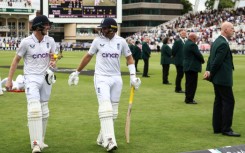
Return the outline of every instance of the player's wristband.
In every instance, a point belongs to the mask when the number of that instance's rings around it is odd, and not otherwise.
[[[76,70],[75,72],[77,76],[78,74],[79,76],[80,72]]]
[[[134,64],[130,64],[129,66],[128,64],[128,67],[130,75],[135,75],[136,73],[135,65]]]

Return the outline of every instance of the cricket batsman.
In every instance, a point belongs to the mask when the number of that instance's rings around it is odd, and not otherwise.
[[[51,27],[52,21],[51,23],[46,16],[42,15],[36,17],[33,19],[32,28],[33,33],[29,36],[25,38],[21,41],[20,45],[12,62],[9,72],[8,79],[5,86],[7,90],[11,90],[13,85],[12,80],[18,64],[23,57],[24,63],[24,68],[23,68],[25,92],[27,100],[27,112],[28,124],[32,153],[37,153],[41,152],[43,148],[47,147],[44,141],[49,114],[48,102],[50,97],[52,85],[55,81],[54,73],[52,70],[56,65],[56,61],[53,56],[55,52],[56,46],[55,42],[53,38],[47,35],[48,31]]]
[[[117,22],[112,18],[104,18],[99,27],[101,28],[100,35],[93,40],[91,47],[87,53],[83,57],[80,64],[75,72],[71,73],[68,80],[68,85],[77,85],[79,79],[78,75],[90,61],[94,55],[96,55],[96,59],[94,79],[94,86],[98,101],[99,106],[98,110],[98,114],[100,122],[100,132],[97,139],[97,144],[103,147],[108,151],[111,151],[117,149],[117,144],[114,131],[114,124],[113,120],[117,119],[118,113],[118,109],[121,93],[123,83],[122,80],[120,68],[120,60],[121,56],[127,57],[126,58],[130,75],[130,81],[131,85],[138,89],[141,83],[140,78],[136,78],[136,72],[133,58],[131,52],[125,39],[117,35],[116,36],[117,28]]]

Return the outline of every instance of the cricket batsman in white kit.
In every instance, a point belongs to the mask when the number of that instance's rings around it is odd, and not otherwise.
[[[101,129],[97,139],[97,144],[103,146],[107,151],[111,151],[117,149],[117,145],[114,130],[114,124],[113,120],[117,119],[118,111],[118,107],[123,83],[122,80],[120,68],[120,60],[121,56],[125,56],[126,58],[130,74],[130,79],[131,85],[138,89],[141,83],[140,78],[136,78],[136,72],[133,59],[132,54],[125,39],[117,35],[116,36],[117,29],[117,25],[116,21],[112,18],[104,18],[99,27],[101,27],[101,34],[99,37],[95,38],[88,52],[84,56],[76,72],[74,72],[69,76],[68,83],[70,85],[77,85],[79,79],[78,75],[83,69],[90,61],[96,53],[96,59],[94,79],[94,85],[98,101],[99,106],[98,113],[100,121],[100,125]]]
[[[14,58],[11,65],[7,81],[5,86],[8,91],[13,88],[12,79],[15,72],[18,64],[23,57],[24,63],[24,76],[25,92],[27,100],[27,110],[28,124],[32,153],[38,153],[47,146],[44,142],[44,140],[49,113],[48,102],[50,97],[52,85],[55,81],[55,77],[52,68],[56,67],[56,60],[54,59],[54,55],[56,47],[55,42],[53,38],[48,36],[47,33],[51,26],[52,22],[50,22],[46,16],[43,15],[35,17],[33,20],[32,27],[33,34],[29,36],[22,40]]]

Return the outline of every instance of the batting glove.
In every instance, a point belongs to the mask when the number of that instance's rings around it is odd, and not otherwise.
[[[49,68],[50,69],[47,69],[45,78],[47,83],[50,85],[55,83],[56,81],[56,76],[55,76],[53,71]]]
[[[140,78],[138,78],[134,75],[130,75],[130,82],[133,87],[134,85],[135,90],[138,90],[141,84],[141,82]]]
[[[69,75],[68,84],[69,86],[73,85],[77,85],[79,81],[79,77],[78,76],[80,72],[76,71],[74,72],[73,72]]]

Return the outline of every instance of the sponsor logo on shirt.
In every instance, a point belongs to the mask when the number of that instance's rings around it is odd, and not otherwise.
[[[49,57],[49,53],[45,53],[41,54],[33,54],[32,56],[34,59],[39,58],[44,58]]]
[[[32,47],[30,48],[35,48],[35,44],[33,44],[28,46]]]
[[[106,44],[100,44],[101,48],[102,47]]]
[[[115,53],[102,53],[102,57],[109,58],[119,58],[119,54]]]

